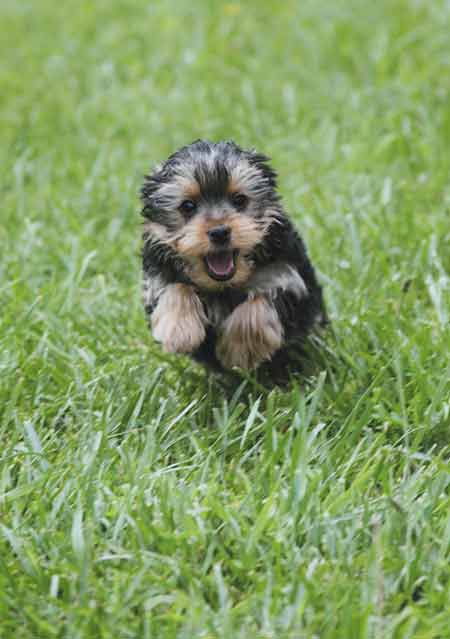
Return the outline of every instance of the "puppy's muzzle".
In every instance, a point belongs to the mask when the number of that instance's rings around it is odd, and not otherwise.
[[[231,236],[231,228],[225,225],[221,225],[208,230],[208,236],[210,240],[215,246],[219,247],[223,247],[229,243]]]
[[[204,261],[208,275],[213,279],[219,281],[226,281],[232,279],[236,270],[236,260],[238,251],[230,248],[231,238],[231,228],[226,225],[220,225],[213,228],[208,231],[208,237],[212,246],[212,250],[205,256]]]

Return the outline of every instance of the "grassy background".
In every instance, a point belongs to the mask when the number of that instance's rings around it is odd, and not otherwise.
[[[1,1],[0,86],[1,115],[0,310],[0,636],[25,638],[310,638],[450,638],[449,510],[450,340],[450,125],[449,2],[444,0],[249,2],[244,4],[182,1]],[[186,359],[164,356],[152,342],[140,306],[140,222],[137,192],[144,172],[157,160],[196,137],[231,138],[272,155],[286,204],[304,235],[322,278],[333,326],[322,347],[326,357],[317,374],[287,390],[263,390],[253,376],[231,395]]]

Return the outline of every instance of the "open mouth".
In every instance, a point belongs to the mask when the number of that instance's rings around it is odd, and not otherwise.
[[[209,276],[213,279],[219,281],[226,281],[230,279],[234,276],[236,269],[236,260],[238,252],[237,250],[224,250],[220,251],[214,251],[205,256],[204,261]]]

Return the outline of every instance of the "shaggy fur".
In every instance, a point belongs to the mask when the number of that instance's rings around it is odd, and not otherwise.
[[[276,187],[276,175],[264,155],[242,149],[231,141],[215,143],[199,140],[177,151],[146,177],[141,193],[145,221],[143,239],[144,306],[156,339],[167,352],[188,353],[198,360],[219,369],[243,368],[254,369],[264,362],[287,361],[292,347],[300,343],[314,326],[325,321],[325,312],[321,289],[302,240],[284,211]]]

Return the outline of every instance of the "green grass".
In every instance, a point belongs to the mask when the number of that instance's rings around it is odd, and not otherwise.
[[[0,637],[27,639],[56,638],[311,639],[395,638],[446,639],[450,636],[450,446],[450,123],[449,2],[442,0],[251,2],[241,4],[179,0],[148,2],[3,0],[1,7],[0,82],[1,171],[0,254]],[[147,330],[140,302],[140,221],[137,194],[144,171],[175,148],[198,137],[231,138],[272,155],[285,203],[304,235],[324,286],[333,327],[324,338],[315,374],[284,389],[264,389],[253,375],[231,392],[186,359],[162,355]]]

